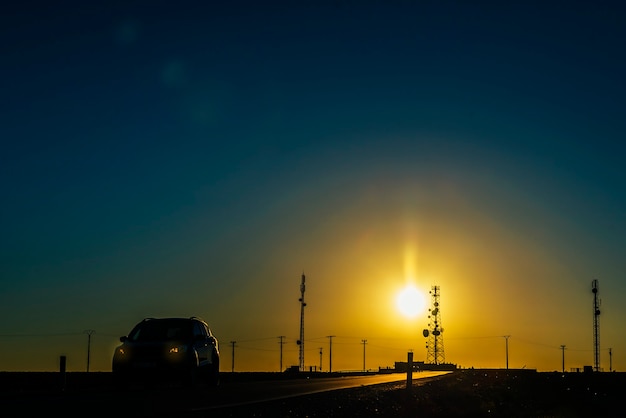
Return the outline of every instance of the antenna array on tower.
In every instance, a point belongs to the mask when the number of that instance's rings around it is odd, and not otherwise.
[[[426,347],[427,349],[427,363],[434,364],[441,364],[445,363],[445,357],[443,340],[441,322],[440,295],[439,286],[432,286],[431,295],[431,304],[428,328],[423,330],[424,337],[428,338]]]

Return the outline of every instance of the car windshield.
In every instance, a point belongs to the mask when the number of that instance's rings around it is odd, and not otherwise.
[[[189,339],[192,334],[192,329],[190,321],[180,320],[149,320],[141,324],[134,329],[129,336],[130,341],[141,341],[139,342],[150,341],[179,340]]]

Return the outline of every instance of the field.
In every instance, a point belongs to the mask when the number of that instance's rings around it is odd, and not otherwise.
[[[623,417],[623,392],[626,387],[626,373],[574,373],[536,372],[532,370],[476,369],[466,369],[422,383],[418,381],[408,390],[404,382],[342,390],[217,410],[206,413],[185,414],[185,416],[256,417],[485,417]],[[59,390],[59,373],[10,373],[0,373],[0,386],[3,396],[28,398]],[[66,391],[79,395],[81,390],[92,392],[107,389],[110,385],[110,373],[68,373],[65,382]],[[224,386],[234,379],[254,379],[259,377],[254,374],[234,374],[224,373]],[[280,374],[274,374],[275,378],[280,378]],[[260,377],[269,378],[270,374]]]

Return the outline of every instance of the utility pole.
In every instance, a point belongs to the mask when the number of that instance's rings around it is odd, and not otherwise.
[[[329,373],[332,373],[332,338],[336,337],[334,335],[330,335],[326,337],[329,338]]]
[[[510,336],[511,335],[506,335],[502,337],[505,338],[506,352],[506,368],[508,371],[509,365],[508,346],[508,340]]]
[[[612,348],[607,349],[609,350],[609,357],[610,361],[609,366],[609,370],[610,372],[614,371],[612,369]]]
[[[91,335],[96,332],[94,331],[96,330],[90,329],[84,331],[88,336],[87,355],[87,366],[86,371],[89,372],[90,366],[90,353]]]
[[[566,347],[565,345],[561,345],[560,347],[562,351],[562,370],[563,374],[565,372],[564,359],[564,352]]]
[[[235,353],[236,341],[230,341],[230,343],[232,347],[232,359],[231,368],[231,372],[234,372],[235,358]]]
[[[285,344],[284,340],[285,336],[279,336],[280,352],[280,367],[279,371],[282,372],[283,370],[283,345]]]
[[[366,369],[366,353],[365,349],[367,341],[366,339],[362,339],[361,341],[363,345],[363,370],[365,373]]]
[[[321,373],[322,371],[322,361],[323,347],[320,347],[319,350],[320,350],[319,353],[319,362],[320,360],[319,368]]]

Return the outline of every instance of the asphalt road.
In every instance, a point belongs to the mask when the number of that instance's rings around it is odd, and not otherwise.
[[[4,417],[33,417],[57,415],[68,417],[147,417],[170,416],[201,416],[210,415],[210,411],[223,410],[231,407],[327,391],[406,380],[406,374],[386,374],[380,375],[321,378],[238,382],[226,382],[217,387],[211,387],[200,385],[189,390],[175,385],[156,385],[152,387],[140,385],[121,390],[113,388],[51,393],[25,394],[0,400],[0,414]],[[420,372],[413,375],[414,380],[437,376],[449,372]]]

